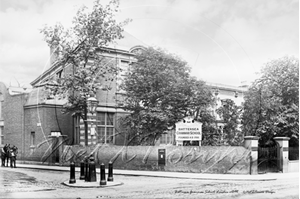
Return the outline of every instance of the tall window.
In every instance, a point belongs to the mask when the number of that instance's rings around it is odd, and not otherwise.
[[[73,118],[73,122],[74,126],[73,124],[74,130],[74,135],[73,133],[74,137],[74,144],[79,144],[80,142],[80,116],[75,115]]]
[[[98,137],[97,135],[98,143],[110,144],[113,144],[114,142],[114,130],[115,132],[114,123],[114,113],[102,112],[98,112],[97,115],[98,126],[97,127],[97,131]]]
[[[124,76],[125,78],[127,72],[129,69],[129,63],[130,62],[126,61],[121,60],[119,63],[119,70],[117,78],[117,91],[122,92],[122,89],[120,87],[121,84],[124,79]]]
[[[35,146],[35,132],[31,132],[30,137],[30,146]]]
[[[4,145],[4,139],[3,126],[0,126],[0,145]]]

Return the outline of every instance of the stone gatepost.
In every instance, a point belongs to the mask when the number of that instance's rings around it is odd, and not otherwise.
[[[287,173],[288,172],[289,154],[289,139],[291,138],[285,137],[275,137],[274,139],[279,145],[278,151],[277,154],[277,164],[279,168],[279,170],[283,172],[283,173]]]
[[[250,173],[251,175],[258,174],[258,139],[260,139],[256,136],[245,136],[244,139],[244,147],[250,150],[251,151],[250,158]]]

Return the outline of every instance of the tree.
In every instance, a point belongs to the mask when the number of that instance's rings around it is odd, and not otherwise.
[[[222,100],[222,106],[217,109],[216,111],[220,116],[222,119],[224,123],[223,130],[223,140],[225,145],[239,145],[242,143],[243,137],[241,132],[239,128],[238,129],[239,126],[241,114],[242,109],[234,103],[234,101],[230,99],[224,99],[226,100]]]
[[[290,144],[294,145],[298,145],[299,141],[299,60],[293,57],[283,57],[283,58],[272,61],[266,64],[262,70],[261,77],[252,84],[245,96],[244,110],[242,122],[244,135],[255,135],[260,137],[260,144],[267,144],[272,141],[272,138],[276,136],[286,136],[291,138]]]
[[[91,95],[95,95],[97,90],[102,88],[105,89],[103,80],[111,80],[114,76],[117,70],[113,63],[101,53],[107,45],[118,39],[122,38],[123,26],[127,24],[129,20],[118,23],[115,19],[115,15],[119,7],[119,2],[115,0],[110,1],[106,6],[101,5],[99,0],[96,0],[90,13],[85,6],[79,9],[73,20],[72,26],[66,29],[61,24],[57,24],[52,27],[46,26],[40,31],[44,36],[45,40],[53,51],[56,57],[56,65],[61,65],[64,69],[70,69],[68,74],[65,70],[65,75],[58,79],[53,78],[47,88],[52,95],[68,99],[68,103],[64,107],[66,112],[71,112],[78,115],[83,119],[85,126],[85,138],[87,146],[87,98]]]
[[[202,146],[216,146],[220,145],[220,140],[221,132],[218,130],[217,126],[217,122],[215,117],[210,111],[206,110],[202,110],[200,114],[201,121],[203,125],[202,126],[202,143],[201,141]]]
[[[151,47],[142,51],[136,55],[137,62],[133,64],[130,71],[124,81],[123,89],[126,93],[124,104],[124,108],[132,113],[126,117],[123,122],[129,127],[132,137],[136,137],[137,144],[154,144],[163,132],[175,127],[174,124],[188,114],[194,114],[197,119],[200,112],[200,107],[208,106],[212,101],[212,97],[204,82],[191,77],[189,73],[190,69],[187,67],[187,63],[175,55],[168,53],[161,49],[155,49]]]

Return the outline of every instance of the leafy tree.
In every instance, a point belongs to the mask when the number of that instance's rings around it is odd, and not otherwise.
[[[222,106],[217,109],[216,111],[220,116],[222,119],[224,123],[223,130],[223,141],[225,145],[239,145],[242,143],[243,139],[242,133],[238,127],[240,122],[241,114],[242,109],[234,103],[234,101],[230,99],[224,99],[226,100],[222,100]]]
[[[163,132],[174,127],[175,123],[188,114],[193,114],[198,118],[200,111],[200,107],[208,106],[212,101],[212,97],[208,89],[206,89],[204,82],[194,79],[189,75],[190,70],[187,66],[187,63],[175,55],[168,53],[161,49],[155,49],[151,47],[142,51],[136,55],[137,61],[131,68],[131,70],[126,77],[122,86],[126,94],[124,102],[124,108],[130,112],[131,114],[125,118],[123,122],[128,126],[133,137],[136,137],[137,144],[154,144]]]
[[[114,76],[117,70],[112,60],[104,57],[102,52],[106,46],[115,40],[122,38],[123,26],[127,24],[129,20],[118,23],[115,19],[115,15],[118,11],[119,6],[119,2],[115,0],[110,1],[106,6],[101,5],[99,0],[96,0],[91,11],[88,11],[85,6],[79,9],[70,28],[66,28],[59,23],[51,27],[47,26],[40,30],[44,36],[45,40],[54,51],[53,52],[56,57],[56,65],[63,66],[65,72],[64,76],[58,79],[53,79],[47,88],[50,92],[53,95],[68,99],[68,103],[64,107],[66,112],[71,112],[80,116],[85,122],[85,126],[86,146],[87,144],[87,98],[92,94],[95,96],[97,89],[105,88],[104,84],[104,80],[111,80]]]
[[[215,117],[212,113],[207,110],[202,110],[200,114],[200,120],[202,123],[202,146],[216,146],[220,145],[220,139],[221,133],[217,127],[217,122]]]
[[[291,138],[290,143],[292,145],[298,145],[299,139],[299,60],[293,57],[283,57],[283,58],[272,61],[266,64],[262,71],[262,76],[252,84],[245,96],[244,110],[242,123],[243,125],[243,132],[247,135],[255,135],[260,137],[260,144],[267,144],[272,141],[272,138],[276,136],[286,136]]]

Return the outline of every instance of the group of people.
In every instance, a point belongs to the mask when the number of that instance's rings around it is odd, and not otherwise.
[[[6,144],[1,150],[1,154],[2,166],[5,166],[5,160],[6,162],[6,167],[8,167],[8,163],[10,160],[10,167],[12,168],[16,168],[16,161],[18,150],[19,149],[15,146],[10,146],[10,144]]]

